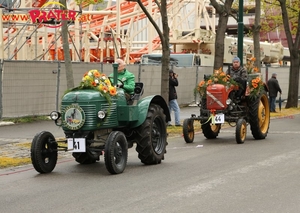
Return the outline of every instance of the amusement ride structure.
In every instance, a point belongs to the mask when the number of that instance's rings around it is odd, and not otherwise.
[[[68,21],[70,55],[72,61],[98,62],[111,63],[118,57],[125,59],[129,64],[138,62],[143,54],[161,52],[161,44],[158,34],[144,13],[136,2],[121,0],[116,1],[108,0],[103,4],[78,7],[74,0],[67,0],[68,13],[61,12],[59,1],[37,0],[2,0],[0,13],[2,17],[0,25],[0,42],[0,57],[6,60],[43,60],[47,61],[64,60],[63,47],[61,36],[61,20],[64,19]],[[216,19],[214,8],[209,6],[209,0],[173,0],[168,2],[167,8],[170,30],[170,48],[173,53],[188,53],[199,54],[205,65],[213,65]],[[261,42],[262,62],[273,63],[280,61],[284,56],[284,49],[281,42]],[[225,55],[224,62],[230,62],[237,51],[237,38],[228,36],[225,40]],[[160,27],[161,19],[159,9],[153,0],[141,0],[156,22]],[[251,57],[253,53],[253,41],[245,39],[244,44],[245,57]]]

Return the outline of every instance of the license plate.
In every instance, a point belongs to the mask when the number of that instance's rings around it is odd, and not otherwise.
[[[85,138],[68,138],[67,143],[68,141],[68,151],[71,152],[86,152],[86,142]]]
[[[223,113],[218,113],[220,114],[217,114],[213,116],[212,117],[212,123],[215,124],[221,124],[225,122],[225,118],[224,120],[225,117]]]

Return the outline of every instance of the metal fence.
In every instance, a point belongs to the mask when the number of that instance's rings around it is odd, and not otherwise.
[[[67,88],[66,83],[66,77],[65,66],[63,62],[48,62],[26,61],[4,61],[0,66],[0,118],[6,118],[21,117],[35,115],[47,115],[52,111],[58,109],[62,96]],[[179,105],[183,106],[198,101],[198,97],[195,96],[194,89],[205,74],[210,74],[214,71],[212,67],[184,67],[182,68],[174,67],[174,72],[178,73],[179,85],[177,89]],[[161,66],[149,65],[127,65],[127,69],[135,74],[136,80],[144,83],[144,92],[143,97],[155,94],[161,94]],[[83,75],[87,71],[91,69],[97,69],[108,75],[113,72],[113,68],[111,64],[75,62],[72,64],[73,68],[74,80],[75,86],[79,85]],[[271,73],[276,72],[280,84],[283,91],[282,99],[287,97],[289,73],[289,67],[269,67],[261,69],[265,81]]]

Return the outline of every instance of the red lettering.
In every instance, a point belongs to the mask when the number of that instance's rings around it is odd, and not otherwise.
[[[47,17],[47,13],[45,11],[41,11],[41,13],[38,18],[38,19],[40,23],[43,22],[47,22],[48,21]]]
[[[68,20],[67,11],[63,11],[61,15],[61,19],[64,20]]]
[[[51,10],[50,10],[47,15],[47,18],[48,20],[54,18],[52,19],[57,19],[59,18],[55,16],[57,15]]]
[[[76,16],[75,18],[76,14],[76,11],[74,11],[70,10],[69,13],[69,20],[71,20],[75,21],[75,20]]]
[[[29,12],[31,19],[33,23],[36,23],[38,18],[39,18],[40,12],[41,14],[40,10],[30,10]]]
[[[57,15],[57,19],[60,19],[61,15],[61,13],[64,11],[62,10],[53,10],[55,11]]]

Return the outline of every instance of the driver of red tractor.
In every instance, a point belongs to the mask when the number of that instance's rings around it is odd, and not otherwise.
[[[226,74],[228,75],[239,84],[239,88],[237,92],[236,93],[236,98],[240,100],[244,93],[245,94],[247,83],[247,72],[245,68],[240,66],[240,58],[238,57],[234,57],[232,61],[232,66],[227,70]]]
[[[122,59],[118,59],[114,62],[119,64],[118,67],[118,74],[117,79],[118,79],[124,83],[122,84],[121,82],[117,82],[117,87],[122,88],[123,88],[126,96],[126,99],[129,100],[134,93],[135,83],[135,75],[127,70],[126,68],[126,64]],[[113,78],[113,74],[112,72],[109,76]]]

